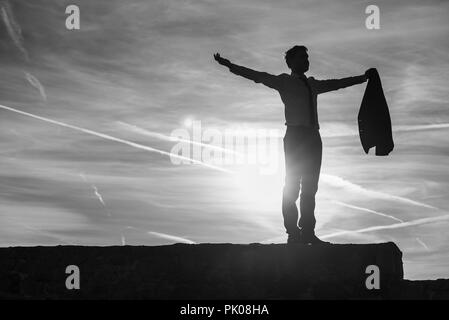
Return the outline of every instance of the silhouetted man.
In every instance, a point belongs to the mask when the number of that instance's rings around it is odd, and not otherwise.
[[[287,65],[291,70],[290,74],[283,73],[279,75],[274,75],[264,72],[257,71],[234,64],[217,53],[213,56],[217,62],[228,67],[231,72],[267,86],[278,91],[285,106],[286,132],[284,139],[285,164],[286,170],[285,183],[283,191],[282,210],[284,221],[284,225],[288,234],[288,243],[320,244],[325,243],[316,236],[314,231],[316,220],[314,215],[315,203],[315,195],[317,191],[322,158],[322,143],[319,128],[317,109],[317,95],[342,88],[366,82],[373,69],[367,70],[364,75],[330,80],[317,80],[312,77],[307,77],[303,74],[309,70],[308,49],[304,46],[294,46],[285,53],[285,58]],[[296,204],[300,190],[300,218],[298,223],[298,210]]]

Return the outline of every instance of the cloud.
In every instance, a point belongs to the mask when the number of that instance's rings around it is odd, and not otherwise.
[[[377,191],[367,189],[335,175],[323,174],[321,176],[321,180],[326,183],[334,187],[342,187],[347,189],[348,191],[361,194],[367,197],[371,197],[376,198],[387,200],[398,201],[404,203],[429,209],[440,210],[433,206],[407,198],[389,194]]]
[[[15,20],[9,1],[2,1],[0,4],[0,11],[2,19],[7,29],[9,35],[13,41],[16,46],[22,54],[26,61],[29,61],[28,53],[24,46],[23,41],[22,31],[19,23]]]
[[[22,225],[25,229],[29,230],[38,234],[39,235],[44,236],[62,243],[65,244],[70,245],[74,245],[74,243],[70,242],[63,238],[55,235],[49,232],[46,232],[34,227],[32,227],[28,225]]]
[[[22,111],[6,106],[0,105],[0,108],[40,120],[60,126],[83,132],[92,135],[109,140],[121,143],[135,148],[157,153],[179,159],[191,161],[192,163],[199,164],[208,168],[229,173],[231,172],[226,169],[219,167],[197,160],[181,156],[168,152],[143,145],[101,133],[91,130],[68,124],[62,122],[39,116],[26,112]]]
[[[359,135],[358,129],[349,127],[339,123],[326,123],[322,131],[321,136],[324,138],[331,138],[350,137]],[[433,123],[435,124],[401,125],[393,125],[392,130],[393,134],[398,133],[407,132],[424,131],[428,130],[449,129],[449,123]]]
[[[349,231],[350,230],[337,232],[321,236],[322,239],[326,239],[330,238],[349,234],[354,233],[361,233],[378,231],[396,229],[432,223],[442,221],[449,220],[449,215],[444,215],[440,216],[427,218],[418,219],[410,221],[399,223],[388,225],[379,226],[375,226]]]
[[[439,129],[448,129],[449,127],[449,123],[437,123],[433,124],[413,125],[409,125],[399,126],[394,130],[395,132],[412,131],[432,130]]]
[[[105,209],[107,213],[108,216],[111,217],[111,214],[108,209],[104,200],[103,201],[103,197],[100,193],[96,185],[95,184],[91,184],[92,189],[93,187],[94,194],[96,197],[100,202]],[[84,174],[80,174],[80,175],[85,182],[88,183],[88,181]]]
[[[416,238],[416,241],[422,246],[427,250],[425,251],[430,251],[429,247],[419,238]]]
[[[401,222],[406,222],[403,220],[387,214],[373,210],[361,207],[348,204],[338,201],[333,201],[333,203],[350,208],[358,210],[365,212],[372,213],[376,215],[391,219],[403,223]]]
[[[183,142],[191,144],[196,145],[210,149],[221,151],[221,152],[231,154],[239,154],[237,152],[217,146],[200,142],[194,141],[193,139],[189,140],[180,138],[175,136],[168,136],[160,133],[154,132],[120,121],[116,122],[123,127],[137,133],[163,140],[167,141],[176,142]]]
[[[47,97],[44,86],[41,83],[37,78],[28,72],[24,72],[25,74],[25,76],[29,83],[38,90],[40,94],[44,101],[47,101]]]
[[[195,244],[195,242],[191,240],[185,238],[172,235],[158,232],[150,231],[148,231],[148,234],[165,239],[167,239],[173,241],[185,243],[190,244]]]
[[[20,25],[14,17],[12,9],[9,1],[2,1],[0,4],[0,14],[5,25],[8,33],[15,45],[22,54],[25,60],[25,61],[29,62],[29,55],[24,45],[24,40],[22,34],[22,30]],[[25,77],[30,84],[38,90],[40,94],[44,101],[47,101],[47,96],[44,87],[38,79],[29,72],[24,72]]]

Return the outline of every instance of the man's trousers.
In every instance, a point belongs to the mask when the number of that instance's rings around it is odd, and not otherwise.
[[[284,138],[285,168],[286,172],[282,203],[282,211],[284,219],[284,225],[288,234],[297,234],[300,228],[304,234],[314,234],[314,230],[316,221],[314,214],[315,206],[315,196],[317,191],[322,159],[322,140],[318,129],[296,126],[287,126],[287,130]],[[300,191],[300,218],[298,223],[298,210],[296,204],[299,194]]]

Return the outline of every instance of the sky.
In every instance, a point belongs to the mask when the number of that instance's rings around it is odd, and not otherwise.
[[[394,241],[403,253],[405,279],[449,278],[449,169],[449,121],[447,84],[449,80],[449,1],[375,1],[380,10],[380,30],[368,30],[365,25],[367,1],[315,1],[197,0],[193,1],[43,0],[0,1],[0,246],[75,245],[160,245],[174,243],[282,243],[286,240],[280,207],[284,172],[282,138],[285,131],[283,105],[277,92],[231,73],[212,59],[216,51],[236,64],[275,74],[288,72],[283,55],[292,45],[307,45],[310,57],[310,76],[321,79],[359,75],[372,66],[378,68],[390,111],[395,149],[389,156],[381,157],[364,153],[358,136],[357,115],[366,84],[320,95],[318,110],[324,150],[316,210],[318,236],[336,243],[370,243]],[[238,149],[239,143],[225,145],[225,137],[238,138],[257,131],[270,142],[255,164],[249,160],[263,143],[246,142],[247,149]],[[71,3],[80,7],[80,30],[67,30],[65,9]],[[224,154],[235,155],[242,150],[246,156],[241,163],[220,161]],[[203,157],[213,151],[219,155],[212,164]],[[192,144],[186,142],[194,137],[201,124],[200,140]],[[191,147],[188,154],[179,153],[179,145]],[[224,139],[212,139],[211,133]]]

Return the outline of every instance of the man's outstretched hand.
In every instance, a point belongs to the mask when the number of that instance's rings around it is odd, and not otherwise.
[[[372,77],[376,70],[375,68],[371,68],[369,69],[365,72],[365,76],[368,81],[371,77]]]
[[[214,56],[214,58],[219,64],[229,67],[231,63],[228,59],[222,58],[219,53],[215,53]]]

